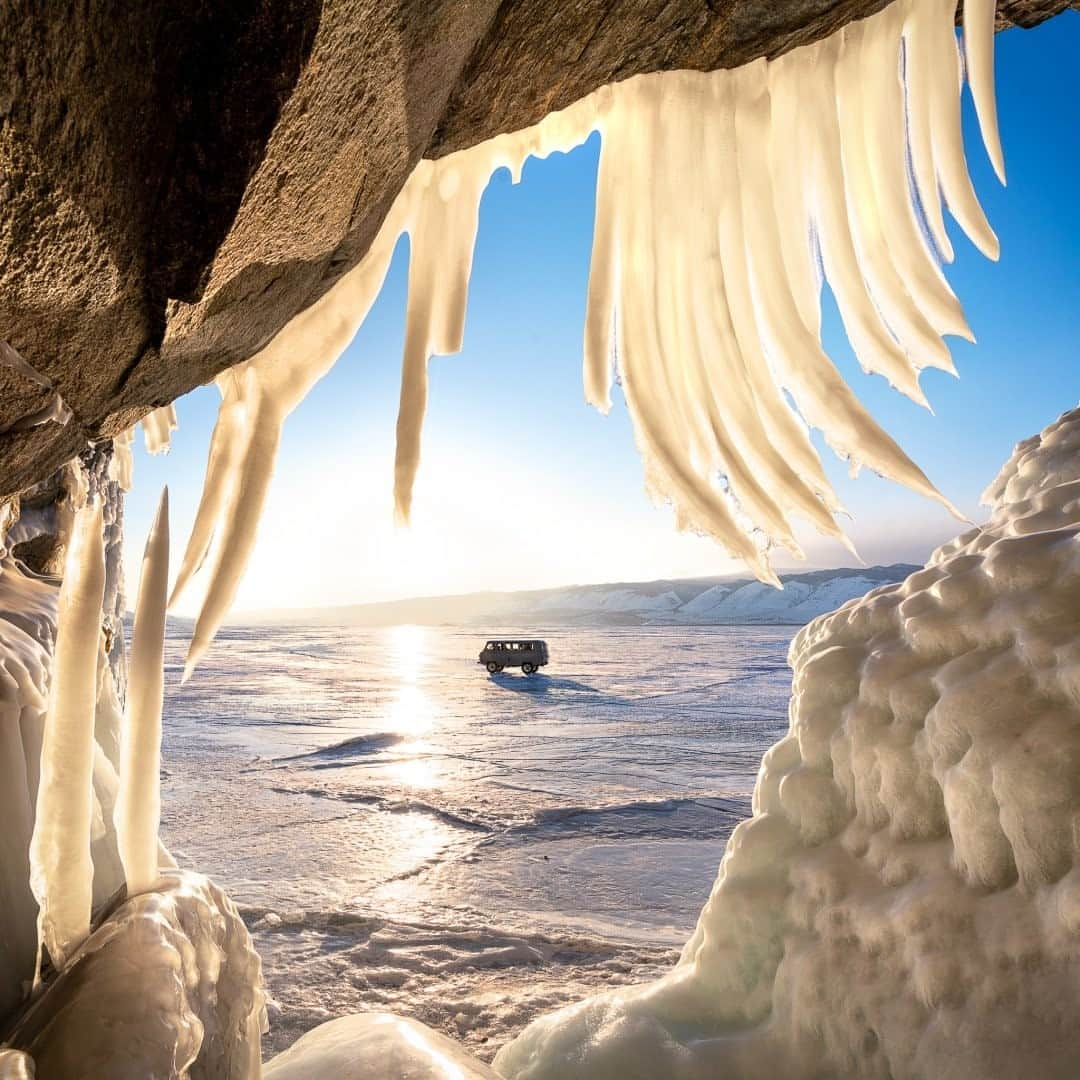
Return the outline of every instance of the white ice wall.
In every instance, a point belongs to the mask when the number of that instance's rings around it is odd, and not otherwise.
[[[805,627],[794,640],[790,733],[765,755],[756,785],[753,817],[734,831],[709,901],[676,969],[659,984],[605,995],[535,1022],[496,1058],[496,1070],[516,1080],[618,1080],[734,1076],[744,1080],[818,1077],[965,1080],[1074,1077],[1080,1046],[1074,1010],[1080,994],[1080,628],[1080,409],[1021,445],[990,490],[992,519],[935,552],[926,567],[899,585],[882,587]]]

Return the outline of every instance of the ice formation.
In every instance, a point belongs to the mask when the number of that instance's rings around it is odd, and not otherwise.
[[[157,838],[162,648],[168,562],[168,522],[165,496],[148,543],[137,608],[126,716],[123,720],[103,635],[103,615],[110,609],[104,460],[99,471],[75,463],[70,535],[58,537],[67,554],[63,583],[33,575],[8,556],[0,564],[0,734],[4,771],[0,794],[3,857],[0,863],[0,1011],[6,1016],[0,1075],[69,1078],[183,1076],[245,1080],[258,1077],[260,1034],[265,1025],[259,963],[242,920],[226,897],[204,878],[178,872]],[[43,965],[35,927],[39,927],[49,963]]]
[[[167,870],[157,890],[132,897],[116,907],[70,957],[66,965],[21,1016],[9,1038],[10,1047],[26,1052],[35,1062],[38,1078],[72,1080],[146,1080],[151,1077],[203,1080],[258,1080],[260,1073],[260,1035],[265,1026],[260,963],[236,908],[220,889],[200,875]]]
[[[87,504],[77,515],[60,594],[56,651],[51,676],[50,698],[41,750],[40,773],[33,835],[30,847],[30,882],[39,906],[40,939],[58,968],[89,933],[92,899],[91,827],[93,810],[92,783],[95,715],[98,695],[98,656],[105,578],[101,504]]]
[[[497,1080],[497,1074],[466,1052],[452,1040],[412,1020],[385,1013],[372,1013],[343,1017],[326,1023],[304,1035],[291,1047],[268,1063],[264,1074],[267,1080],[309,1080],[316,1077],[337,1080],[368,1080],[375,1077],[398,1077],[410,1080]]]
[[[773,585],[768,548],[777,543],[800,555],[791,520],[802,516],[823,533],[844,539],[834,516],[841,509],[808,436],[808,422],[842,455],[949,505],[859,403],[821,347],[818,256],[860,363],[921,404],[918,372],[927,365],[953,371],[945,334],[971,335],[937,260],[953,256],[943,223],[942,197],[961,226],[986,255],[997,257],[997,242],[974,195],[965,160],[960,120],[961,65],[950,0],[897,0],[878,14],[771,62],[759,60],[732,71],[657,73],[610,85],[529,129],[497,137],[471,149],[416,165],[364,260],[314,305],[293,319],[261,353],[218,378],[224,399],[212,441],[204,493],[172,599],[210,555],[208,584],[189,654],[188,672],[207,647],[230,604],[252,548],[284,420],[348,345],[378,293],[399,235],[408,233],[412,250],[394,483],[396,514],[407,521],[419,459],[429,357],[460,350],[480,198],[493,172],[505,166],[517,180],[526,158],[571,149],[599,130],[602,142],[584,344],[586,399],[607,411],[615,357],[652,493],[675,504],[678,525],[711,535]],[[982,132],[995,167],[1002,165],[991,86],[994,3],[968,0],[965,43]]]
[[[122,432],[114,438],[112,448],[112,456],[109,463],[108,472],[109,478],[118,484],[123,491],[132,491],[134,479],[134,469],[133,446],[135,434],[133,427]]]
[[[5,340],[0,339],[0,364],[13,370],[25,379],[40,388],[51,392],[51,397],[46,405],[16,420],[3,429],[0,434],[22,431],[51,421],[63,425],[70,421],[72,413],[53,383],[22,357],[20,353]]]
[[[961,68],[950,0],[899,0],[815,45],[732,71],[644,75],[604,89],[534,127],[416,167],[363,261],[249,361],[225,373],[202,500],[172,596],[207,562],[209,583],[187,660],[189,674],[227,611],[252,548],[285,419],[344,350],[378,293],[399,235],[410,234],[412,254],[395,478],[396,510],[407,520],[419,458],[429,357],[460,349],[479,202],[492,173],[602,135],[584,349],[585,397],[606,411],[616,361],[652,492],[675,505],[679,524],[714,536],[771,583],[770,544],[797,551],[790,520],[798,515],[834,537],[839,506],[806,433],[812,424],[839,453],[944,502],[927,479],[860,406],[820,346],[820,272],[830,285],[859,361],[920,403],[922,367],[952,368],[944,336],[970,333],[937,261],[952,258],[943,207],[990,258],[998,249],[967,175],[960,125]],[[676,969],[654,985],[595,998],[536,1022],[497,1057],[504,1077],[983,1077],[1072,1075],[1080,1043],[1070,1010],[1080,988],[1080,893],[1073,822],[1080,807],[1080,688],[1074,617],[1080,597],[1080,409],[1022,445],[991,490],[992,520],[937,551],[925,569],[810,624],[794,641],[791,731],[762,761],[751,818],[734,832],[711,897]],[[126,716],[100,628],[110,588],[100,503],[74,510],[62,589],[5,558],[0,572],[3,859],[0,863],[0,1010],[23,1009],[4,1036],[1,1075],[102,1076],[258,1077],[263,1008],[258,959],[234,906],[206,879],[173,870],[156,840],[160,672],[168,541],[164,508],[147,545]],[[267,1067],[271,1077],[365,1074],[396,1058],[435,1077],[490,1075],[440,1038],[406,1021],[375,1017],[326,1024]],[[965,52],[981,131],[995,169],[1004,176],[992,91],[993,2],[965,0]],[[163,450],[175,421],[168,406],[143,422],[149,450]],[[111,479],[130,484],[130,437],[118,439]],[[41,969],[35,924],[51,963]]]
[[[146,449],[149,454],[156,455],[167,453],[170,447],[171,433],[177,428],[178,424],[175,406],[171,403],[154,410],[147,414],[141,421]]]
[[[143,430],[146,451],[153,456],[169,452],[171,434],[178,426],[176,411],[172,403],[149,412],[140,422]],[[124,492],[132,490],[134,471],[133,447],[135,436],[135,425],[115,437],[112,444],[112,456],[109,464],[108,477],[118,483]]]
[[[160,814],[160,760],[161,726],[164,680],[164,643],[169,556],[168,492],[165,488],[146,546],[135,614],[126,705],[123,721],[119,776],[120,783],[115,812],[119,852],[129,895],[151,890],[158,879],[158,830]]]
[[[76,940],[88,930],[91,910],[99,908],[124,882],[112,821],[118,783],[119,705],[101,626],[111,620],[117,597],[110,592],[118,544],[94,537],[89,519],[115,516],[106,497],[96,510],[78,506],[86,497],[89,477],[77,461],[67,468],[69,508],[61,515],[59,543],[73,561],[90,556],[80,571],[73,562],[64,617],[68,641],[56,657],[59,591],[55,579],[33,575],[8,555],[0,561],[0,729],[4,781],[0,788],[0,819],[4,824],[0,865],[0,1013],[7,1013],[26,995],[37,973],[38,905],[34,890],[60,905],[42,911],[47,935],[56,938],[55,916],[71,927]],[[98,598],[98,581],[105,606],[91,613],[73,602]],[[71,891],[64,882],[74,870],[85,873],[88,859],[93,876],[74,881]],[[66,951],[63,940],[56,947],[54,962]],[[164,866],[172,863],[163,848],[158,856]],[[76,706],[88,708],[88,715],[71,715]],[[72,634],[87,635],[77,643]]]
[[[713,892],[675,970],[655,984],[590,1000],[536,1022],[496,1057],[495,1070],[516,1080],[681,1077],[947,1077],[951,1080],[1074,1076],[1080,1043],[1073,1007],[1080,994],[1080,882],[1075,825],[1080,807],[1080,662],[1075,623],[1080,604],[1080,408],[1021,445],[987,493],[993,508],[989,522],[945,545],[904,583],[880,588],[803,628],[792,644],[791,732],[764,757],[754,793],[753,814],[731,837]]]

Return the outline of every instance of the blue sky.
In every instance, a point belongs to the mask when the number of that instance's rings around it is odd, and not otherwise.
[[[499,172],[483,197],[463,353],[432,359],[430,400],[411,532],[394,529],[390,498],[408,257],[407,240],[400,243],[380,298],[346,354],[286,423],[278,473],[260,532],[259,545],[238,599],[239,609],[336,604],[486,588],[536,588],[559,584],[727,573],[740,569],[711,542],[675,533],[671,510],[649,504],[625,407],[620,399],[606,419],[584,404],[581,387],[581,340],[592,229],[598,137],[572,153],[527,163],[519,186]],[[929,370],[922,381],[936,413],[931,415],[859,370],[826,293],[825,346],[864,403],[957,506],[979,521],[978,496],[1017,441],[1041,428],[1078,399],[1077,342],[1080,334],[1080,201],[1076,197],[1080,158],[1076,105],[1080,98],[1080,14],[1069,12],[1032,31],[1008,31],[997,38],[998,99],[1009,184],[999,187],[979,142],[969,99],[964,101],[969,163],[980,199],[1001,240],[1001,262],[989,263],[953,228],[956,261],[947,271],[979,343],[951,342],[960,380]],[[128,500],[128,564],[130,585],[162,483],[170,484],[175,567],[197,504],[219,394],[208,386],[177,402],[180,425],[169,457],[150,459],[137,441],[136,485]],[[849,531],[866,562],[921,561],[959,527],[943,510],[865,472],[855,482],[826,450],[827,469],[855,519]],[[843,548],[802,532],[813,566],[851,565]]]

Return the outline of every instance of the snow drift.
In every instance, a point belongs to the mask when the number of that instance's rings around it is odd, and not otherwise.
[[[1020,445],[986,495],[994,507],[990,521],[937,550],[924,568],[899,585],[882,587],[803,628],[792,644],[791,732],[765,755],[756,785],[752,819],[735,828],[711,896],[675,970],[654,985],[595,998],[536,1022],[497,1056],[496,1071],[519,1080],[732,1076],[946,1078],[1072,1077],[1080,1047],[1073,1006],[1080,996],[1080,878],[1074,829],[1080,806],[1080,656],[1076,631],[1080,594],[1080,408]]]
[[[821,277],[828,281],[860,364],[924,405],[918,372],[928,366],[954,371],[944,336],[972,336],[937,259],[953,257],[943,222],[943,204],[981,251],[996,259],[999,247],[974,194],[965,161],[960,110],[962,67],[954,31],[954,0],[896,0],[878,14],[772,61],[758,60],[733,71],[653,73],[610,85],[532,127],[415,167],[364,259],[315,304],[292,320],[258,355],[218,377],[223,399],[212,442],[203,497],[172,600],[205,561],[209,580],[189,653],[188,672],[207,648],[230,604],[252,549],[285,418],[344,351],[378,295],[399,235],[409,233],[411,257],[394,485],[397,515],[407,521],[420,454],[429,359],[461,350],[480,199],[492,173],[505,166],[517,180],[527,158],[571,149],[599,130],[602,142],[584,342],[586,400],[606,412],[617,367],[652,495],[674,505],[678,526],[709,535],[746,563],[760,579],[777,585],[768,550],[778,544],[801,556],[791,521],[800,516],[824,534],[845,539],[833,516],[842,510],[807,434],[809,423],[855,468],[863,465],[950,505],[856,400],[819,342]],[[965,4],[965,48],[984,138],[995,165],[1001,164],[992,93],[993,3],[971,0]]]

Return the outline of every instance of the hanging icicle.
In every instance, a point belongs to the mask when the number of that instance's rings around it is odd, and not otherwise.
[[[141,422],[146,450],[150,455],[158,455],[168,453],[170,446],[171,433],[178,427],[178,422],[174,404],[170,403],[152,411],[142,418]]]
[[[859,403],[821,346],[820,262],[859,362],[921,405],[927,405],[918,377],[925,366],[955,372],[944,336],[972,336],[937,259],[952,259],[943,205],[984,254],[996,259],[999,245],[974,194],[966,165],[960,120],[961,63],[954,26],[955,0],[896,0],[882,12],[771,62],[759,60],[732,71],[658,73],[608,86],[533,127],[415,167],[364,260],[314,305],[293,319],[259,355],[219,377],[223,398],[200,508],[171,600],[175,600],[213,548],[208,586],[188,658],[188,675],[227,612],[252,549],[284,419],[347,346],[378,293],[399,235],[410,234],[411,264],[394,482],[395,515],[407,523],[419,461],[429,359],[461,348],[480,197],[494,171],[507,166],[516,182],[526,159],[572,149],[597,129],[602,139],[584,341],[585,399],[607,412],[615,357],[651,493],[675,506],[678,527],[709,535],[774,585],[769,548],[778,545],[801,557],[792,526],[795,517],[846,543],[834,516],[842,510],[809,438],[808,426],[818,428],[834,451],[955,510]],[[1004,176],[993,99],[993,1],[965,0],[965,45],[982,135],[995,168]]]

